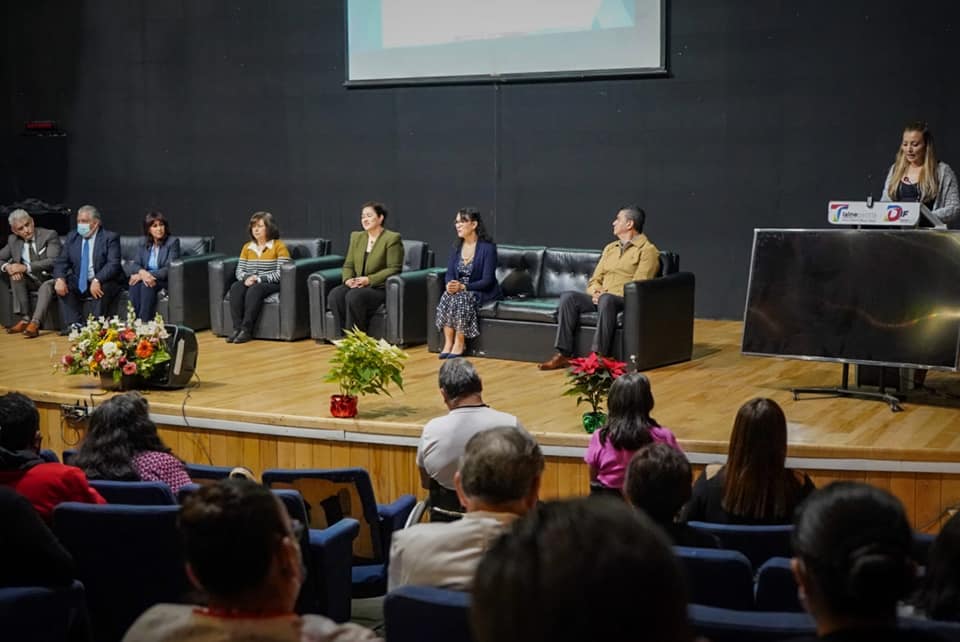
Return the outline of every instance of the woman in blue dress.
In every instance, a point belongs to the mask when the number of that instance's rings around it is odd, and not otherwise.
[[[436,323],[444,336],[444,346],[438,358],[442,359],[459,357],[465,352],[466,340],[479,336],[478,310],[481,305],[501,297],[500,287],[496,277],[497,249],[484,227],[479,210],[475,208],[462,208],[456,213],[455,226],[458,240],[450,257],[445,278],[445,290],[437,306]]]

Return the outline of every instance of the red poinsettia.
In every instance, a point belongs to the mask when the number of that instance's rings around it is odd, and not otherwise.
[[[570,387],[564,392],[564,396],[576,396],[578,405],[584,401],[589,402],[594,413],[601,412],[601,408],[614,380],[625,373],[627,364],[592,353],[586,357],[571,359],[567,374]]]

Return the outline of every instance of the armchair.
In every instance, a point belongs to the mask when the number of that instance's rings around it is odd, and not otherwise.
[[[404,261],[401,273],[388,278],[386,282],[386,302],[375,314],[370,323],[369,334],[375,337],[381,337],[395,345],[413,345],[425,342],[427,335],[426,318],[427,276],[439,270],[433,268],[435,260],[434,253],[424,241],[404,240]],[[339,338],[339,329],[334,327],[333,314],[328,310],[327,297],[330,291],[342,282],[342,265],[312,273],[308,279],[310,310],[310,336],[315,339],[332,341]]]
[[[307,299],[306,275],[312,272],[342,264],[343,257],[328,254],[330,249],[330,241],[322,238],[295,238],[282,240],[291,254],[293,261],[281,267],[280,292],[267,297],[254,330],[254,338],[292,341],[306,337],[309,332],[308,308],[304,305]],[[239,257],[230,257],[211,261],[208,265],[210,313],[211,329],[216,336],[227,336],[234,330],[229,308],[229,288],[236,279],[235,273]]]

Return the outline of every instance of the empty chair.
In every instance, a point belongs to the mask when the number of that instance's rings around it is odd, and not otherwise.
[[[312,529],[324,529],[348,517],[356,519],[359,523],[359,534],[353,542],[352,593],[354,598],[379,596],[386,592],[388,558],[392,533],[403,527],[416,501],[412,495],[404,495],[390,504],[377,504],[368,473],[359,467],[338,469],[268,470],[263,472],[263,483],[272,488],[294,488],[300,492],[306,504]]]
[[[468,612],[470,604],[470,593],[423,586],[403,586],[387,594],[384,603],[384,615],[387,634],[391,642],[470,642],[473,638],[470,632]]]
[[[53,450],[49,449],[41,449],[38,453],[40,457],[44,462],[53,463],[60,463],[60,460],[57,455]]]
[[[73,465],[73,461],[77,454],[77,449],[64,449],[62,452],[63,463],[66,465]]]
[[[90,480],[90,486],[97,490],[109,504],[150,505],[156,506],[175,505],[177,501],[168,485],[162,482],[148,481],[122,481]]]
[[[736,551],[676,546],[673,549],[685,570],[690,592],[690,602],[731,609],[749,610],[754,608],[754,598],[753,571],[748,558]]]
[[[739,551],[747,557],[756,569],[767,560],[773,557],[788,557],[792,555],[791,544],[790,540],[793,529],[793,525],[750,525],[722,524],[694,521],[689,521],[688,526],[711,533],[719,539],[723,548]]]
[[[62,588],[38,587],[14,587],[0,588],[0,632],[5,640],[17,641],[46,642],[81,641],[89,639],[83,584],[75,580],[71,586]]]
[[[189,590],[177,526],[178,506],[92,505],[69,502],[56,506],[53,515],[53,531],[74,558],[79,579],[85,587],[93,639],[99,642],[114,642],[120,639],[136,618],[149,607],[160,602],[183,602]]]
[[[804,609],[798,598],[798,590],[790,564],[790,558],[775,557],[767,560],[758,571],[755,598],[756,609],[764,611],[803,611]]]
[[[427,275],[441,270],[434,269],[434,253],[425,242],[413,240],[403,240],[404,259],[401,273],[388,277],[385,284],[386,302],[376,311],[371,319],[367,333],[396,345],[413,345],[424,343],[427,337],[426,286]],[[315,272],[308,277],[310,304],[310,336],[315,339],[335,340],[339,334],[327,302],[328,293],[342,282],[342,260],[340,265]]]
[[[783,613],[734,610],[691,603],[688,607],[689,622],[697,635],[708,639],[712,642],[770,642],[801,637],[813,637],[815,633],[815,623],[807,613]]]
[[[187,473],[192,481],[199,484],[205,484],[229,477],[233,467],[227,466],[217,466],[201,464],[184,463]]]

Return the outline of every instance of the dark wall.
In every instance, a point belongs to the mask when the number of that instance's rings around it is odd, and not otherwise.
[[[670,77],[598,81],[348,90],[342,87],[344,54],[343,7],[340,0],[73,0],[9,3],[8,29],[21,34],[1,77],[11,99],[10,132],[30,118],[56,118],[70,132],[64,193],[70,206],[95,203],[115,230],[134,233],[146,208],[159,207],[171,216],[177,233],[216,233],[220,250],[239,251],[249,214],[258,208],[274,211],[286,236],[320,235],[333,239],[335,250],[343,251],[348,232],[358,227],[360,203],[373,198],[391,206],[390,227],[435,245],[444,261],[453,237],[452,219],[459,205],[479,206],[499,241],[596,248],[610,240],[610,223],[619,204],[636,201],[648,209],[648,235],[662,248],[681,252],[683,267],[697,273],[697,315],[738,319],[742,314],[753,227],[823,227],[827,199],[878,195],[905,121],[926,118],[936,132],[940,157],[960,166],[958,9],[949,2],[872,0],[813,3],[802,0],[669,2],[668,49]],[[49,16],[68,11],[66,24]]]

